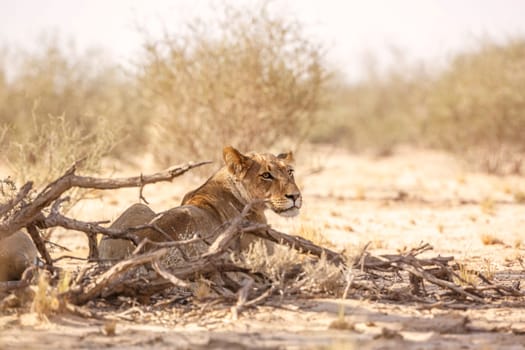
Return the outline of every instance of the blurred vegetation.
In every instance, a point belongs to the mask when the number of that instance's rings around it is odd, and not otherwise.
[[[523,161],[525,150],[525,39],[512,39],[503,44],[497,44],[488,40],[481,41],[476,50],[455,56],[445,70],[431,73],[422,67],[411,67],[402,64],[381,76],[372,69],[364,80],[351,84],[334,84],[329,88],[333,106],[320,112],[319,124],[312,136],[313,142],[333,142],[345,145],[355,151],[372,150],[380,154],[388,154],[396,145],[405,144],[448,150],[464,158],[474,167],[492,173],[525,173]]]
[[[135,69],[125,71],[96,50],[80,53],[53,38],[42,40],[40,49],[35,52],[0,50],[0,159],[20,182],[29,178],[41,185],[59,175],[76,160],[84,158],[84,172],[98,172],[101,158],[108,155],[123,160],[139,160],[142,155],[153,152],[162,166],[189,160],[218,159],[223,145],[232,144],[243,150],[278,150],[297,147],[304,140],[342,145],[354,151],[372,150],[378,154],[389,154],[397,145],[404,144],[442,149],[461,155],[474,166],[494,173],[525,173],[522,161],[525,149],[525,40],[516,38],[500,45],[485,39],[474,51],[455,56],[443,70],[430,72],[424,67],[400,63],[386,73],[379,73],[372,65],[364,68],[368,73],[364,79],[351,83],[327,77],[329,69],[323,61],[323,49],[306,36],[300,23],[274,14],[263,4],[251,9],[224,6],[214,22],[191,19],[181,31],[165,31],[161,39],[151,37],[143,29],[143,51],[134,58]]]
[[[252,9],[223,6],[222,13],[214,23],[204,23],[198,19],[188,20],[187,25],[179,31],[166,31],[161,40],[148,36],[147,30],[139,29],[144,39],[142,53],[132,59],[136,66],[126,71],[111,63],[101,52],[91,51],[80,54],[55,38],[43,40],[38,52],[0,52],[0,155],[19,181],[30,178],[41,185],[59,175],[77,159],[85,158],[83,172],[97,172],[101,157],[108,155],[126,160],[139,160],[144,153],[153,152],[162,167],[190,160],[219,159],[223,146],[231,144],[243,150],[280,150],[280,146],[293,148],[303,141],[321,101],[321,92],[327,77],[320,48],[303,35],[301,24],[270,13],[266,2]]]
[[[476,162],[484,169],[490,172],[525,172],[520,161],[525,153],[525,40],[516,40],[503,45],[483,43],[476,53],[458,55],[452,62],[450,68],[437,78],[426,105],[427,115],[422,124],[422,130],[430,145],[441,147],[459,154],[464,154],[468,159]]]
[[[272,149],[294,146],[303,139],[313,120],[314,113],[319,107],[322,89],[327,77],[326,70],[323,65],[321,48],[308,40],[303,34],[301,25],[297,22],[285,19],[270,13],[266,3],[254,11],[226,6],[214,21],[203,22],[199,20],[190,21],[185,31],[170,33],[166,31],[161,41],[146,37],[144,44],[146,51],[139,77],[139,83],[152,112],[155,123],[155,137],[165,141],[154,145],[154,153],[158,159],[166,163],[192,158],[219,158],[224,145],[233,144],[243,150]]]
[[[63,48],[57,38],[46,38],[37,52],[18,51],[8,55],[7,49],[3,53],[4,66],[0,66],[0,159],[9,166],[13,176],[20,182],[31,179],[39,187],[60,175],[76,161],[82,159],[80,167],[84,173],[96,173],[100,168],[100,158],[111,153],[115,155],[126,153],[126,139],[130,139],[129,134],[133,134],[133,140],[145,140],[146,136],[138,133],[143,117],[142,110],[129,80],[118,67],[109,64],[101,52],[92,51],[79,55],[70,47]]]

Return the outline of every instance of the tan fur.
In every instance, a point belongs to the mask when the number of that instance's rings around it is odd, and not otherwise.
[[[146,205],[137,203],[132,205],[121,214],[113,223],[110,227],[117,229],[122,229],[141,225],[149,222],[157,215]],[[99,256],[104,259],[119,260],[132,253],[135,247],[129,240],[121,239],[103,239],[99,245]]]
[[[0,241],[0,281],[17,280],[21,278],[23,272],[34,262],[37,255],[37,250],[30,236],[26,232],[18,231]]]
[[[260,223],[266,223],[264,209],[270,209],[283,216],[296,216],[301,206],[301,195],[293,177],[292,160],[291,153],[277,155],[252,153],[245,156],[231,146],[223,149],[224,166],[197,189],[186,194],[180,206],[166,211],[151,219],[153,213],[146,205],[134,205],[124,212],[113,224],[120,228],[129,227],[150,222],[155,224],[170,236],[174,240],[182,240],[191,238],[196,234],[211,242],[222,225],[239,216],[246,205],[254,201],[260,201],[247,216],[249,220]],[[134,247],[129,241],[105,238],[100,241],[100,257],[104,259],[120,259],[128,255]],[[154,241],[164,241],[168,239],[155,230],[148,229],[135,233],[142,239],[146,237]],[[247,236],[241,242],[241,248],[245,248],[254,238]]]

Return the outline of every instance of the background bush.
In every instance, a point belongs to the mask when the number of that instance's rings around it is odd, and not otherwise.
[[[243,150],[279,151],[286,148],[295,148],[303,141],[330,143],[360,152],[369,150],[386,155],[401,143],[451,151],[482,170],[499,173],[524,173],[525,137],[525,39],[515,39],[497,44],[488,40],[482,41],[475,50],[458,55],[440,70],[406,64],[401,61],[386,73],[379,73],[371,64],[362,68],[367,72],[364,79],[350,83],[327,74],[330,70],[323,60],[323,49],[304,34],[301,23],[273,14],[264,3],[252,8],[223,7],[221,13],[213,23],[191,18],[183,29],[165,31],[161,39],[144,34],[143,52],[132,59],[137,66],[126,71],[114,64],[99,51],[79,52],[51,37],[41,41],[40,49],[34,52],[0,50],[0,161],[20,181],[31,178],[42,184],[63,172],[75,160],[86,157],[85,172],[97,172],[103,156],[140,161],[145,154],[153,153],[162,166],[189,160],[218,159],[224,145],[233,144]]]
[[[429,145],[446,149],[456,153],[465,155],[467,159],[476,163],[489,172],[516,172],[525,171],[521,166],[521,159],[525,153],[525,40],[513,40],[505,44],[483,43],[476,52],[457,56],[446,71],[437,78],[427,102],[427,115],[422,124],[423,135],[427,138]]]
[[[293,147],[304,138],[313,121],[313,117],[320,104],[321,91],[327,76],[322,62],[321,49],[305,36],[299,23],[281,18],[269,12],[267,6],[263,5],[253,10],[225,7],[215,22],[190,21],[185,31],[164,33],[164,40],[145,39],[145,54],[139,79],[139,84],[155,120],[154,137],[164,141],[154,144],[154,154],[161,160],[168,163],[194,158],[219,158],[224,145],[234,144],[242,150],[275,149],[282,147]]]
[[[332,107],[321,112],[321,126],[317,128],[312,137],[313,142],[335,142],[345,145],[355,151],[370,150],[383,154],[390,152],[397,144],[409,144],[446,150],[463,157],[476,168],[495,173],[525,173],[522,161],[525,149],[525,39],[514,39],[500,45],[487,40],[480,42],[476,50],[455,56],[444,70],[431,72],[421,67],[412,67],[401,64],[382,76],[371,70],[366,78],[356,83],[331,86],[333,101]]]

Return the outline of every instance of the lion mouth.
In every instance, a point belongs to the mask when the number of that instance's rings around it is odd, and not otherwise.
[[[274,208],[272,210],[279,215],[285,217],[294,217],[298,215],[299,213],[299,208],[295,206],[292,206],[292,207],[284,209],[280,209]]]

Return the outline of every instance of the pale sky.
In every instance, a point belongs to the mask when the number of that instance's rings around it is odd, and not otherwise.
[[[428,63],[443,62],[457,52],[474,47],[478,39],[485,36],[498,40],[513,36],[525,36],[525,0],[316,0],[273,0],[272,7],[288,16],[293,16],[305,24],[305,30],[308,35],[324,44],[328,50],[328,60],[339,67],[351,78],[359,75],[365,55],[376,56],[379,66],[385,66],[391,59],[391,47],[397,47],[409,61],[422,60]],[[206,18],[213,15],[212,5],[221,1],[211,0],[0,0],[0,45],[6,44],[10,47],[32,48],[37,45],[42,32],[55,33],[63,40],[73,39],[78,48],[98,47],[104,49],[116,60],[123,63],[130,60],[140,47],[140,38],[134,29],[134,23],[139,22],[155,33],[161,21],[168,27],[181,25],[186,18],[200,14]],[[257,1],[239,0],[229,3],[255,4]]]

